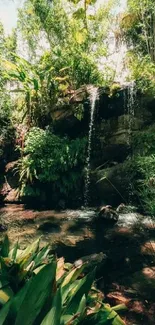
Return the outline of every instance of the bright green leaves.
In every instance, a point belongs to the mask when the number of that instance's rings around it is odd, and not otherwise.
[[[85,17],[85,10],[83,8],[79,8],[78,10],[74,12],[73,17],[79,19],[84,19]]]
[[[60,325],[60,321],[62,309],[62,304],[61,289],[59,289],[56,294],[53,300],[52,307],[51,309],[42,322],[41,325]]]
[[[77,42],[77,43],[82,44],[86,41],[88,34],[86,29],[85,28],[80,31],[75,33],[75,38]]]
[[[21,186],[21,195],[25,197],[25,189],[29,184],[33,183],[34,187],[36,180],[40,182],[40,186],[44,183],[49,184],[53,190],[53,193],[57,192],[66,197],[72,197],[72,195],[79,191],[80,186],[82,179],[82,171],[85,161],[86,138],[71,140],[67,138],[61,138],[46,130],[41,129],[37,128],[32,128],[28,134],[25,142],[24,157],[20,160],[19,165],[20,178]]]
[[[4,307],[0,312],[0,325],[4,324],[2,320],[3,320],[5,313],[5,318],[10,324],[19,325],[23,324],[24,325],[33,325],[35,320],[37,320],[39,315],[45,307],[48,301],[52,295],[52,289],[55,279],[56,263],[54,262],[44,267],[35,277],[34,277],[28,282],[26,284],[21,291],[19,291],[15,297],[6,305]],[[9,310],[8,308],[9,305]]]
[[[57,262],[54,256],[49,256],[49,247],[43,247],[40,251],[39,240],[30,245],[23,251],[19,250],[16,244],[9,253],[10,258],[6,256],[3,262],[6,264],[6,268],[1,268],[0,279],[1,283],[0,294],[0,325],[64,325],[99,324],[124,325],[121,319],[116,312],[116,309],[120,310],[120,307],[112,308],[108,305],[103,304],[100,292],[92,286],[95,278],[95,270],[84,276],[83,272],[86,265],[76,268],[69,264],[65,264],[62,257]],[[16,293],[11,289],[13,279],[9,278],[10,284],[10,288],[8,282],[4,282],[2,272],[8,268],[8,259],[14,267],[18,265],[19,270],[22,264],[26,266],[25,274],[22,282]],[[16,262],[10,259],[13,255]],[[8,247],[6,239],[4,244]],[[94,291],[98,294],[94,296]],[[33,269],[34,273],[29,271]],[[36,269],[37,265],[41,266]]]
[[[32,279],[24,299],[18,312],[16,319],[15,325],[33,325],[34,321],[38,318],[37,317],[45,306],[45,305],[51,297],[52,293],[52,289],[54,284],[56,271],[56,263],[54,262],[46,266]]]

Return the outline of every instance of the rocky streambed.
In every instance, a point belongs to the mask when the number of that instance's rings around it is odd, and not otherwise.
[[[153,325],[155,318],[155,223],[151,218],[143,216],[134,212],[119,214],[118,220],[115,224],[109,223],[103,218],[98,218],[96,210],[86,210],[44,211],[40,211],[25,209],[24,205],[7,205],[0,209],[0,240],[7,233],[12,242],[19,241],[23,247],[37,238],[41,236],[41,245],[47,244],[51,244],[51,250],[59,256],[64,256],[67,262],[80,263],[87,260],[89,268],[97,264],[97,284],[99,288],[103,290],[107,300],[112,304],[116,304],[125,303],[129,308],[129,312],[125,313],[124,317],[127,321],[127,325],[147,325]]]

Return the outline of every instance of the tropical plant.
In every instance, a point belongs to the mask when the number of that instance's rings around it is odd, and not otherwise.
[[[38,47],[42,46],[41,52],[43,53],[43,45],[49,49],[51,56],[51,63],[55,68],[57,72],[61,69],[68,67],[69,83],[73,89],[79,87],[83,84],[89,84],[91,83],[99,85],[105,83],[103,76],[99,68],[99,64],[102,57],[107,55],[107,46],[105,40],[109,31],[108,29],[113,18],[112,9],[116,1],[112,0],[108,1],[98,8],[95,1],[69,1],[55,0],[51,2],[44,0],[37,1],[35,0],[26,0],[23,9],[19,11],[18,27],[23,36],[24,40],[29,44],[28,49],[33,52],[32,56],[36,58],[38,52]],[[36,32],[34,34],[34,27]],[[34,43],[35,45],[36,51],[34,48]]]
[[[130,49],[128,58],[129,68],[132,73],[132,77],[137,83],[137,87],[144,93],[154,95],[155,91],[155,84],[154,80],[155,70],[155,2],[152,0],[144,1],[146,0],[129,0],[128,3],[127,10],[121,17],[120,21],[121,31],[127,42],[129,49]]]
[[[138,197],[144,212],[149,214],[154,215],[155,211],[155,206],[154,202],[155,198],[155,174],[154,170],[155,162],[155,144],[154,146],[155,140],[155,126],[153,125],[148,127],[142,131],[135,133],[132,138],[133,156],[134,165],[137,172],[137,174],[134,180],[134,188],[135,193]]]
[[[17,242],[10,251],[8,238],[6,237],[2,246],[0,262],[1,266],[0,278],[1,282],[0,299],[1,304],[0,317],[0,324],[25,325],[42,325],[49,324],[53,325],[86,324],[90,322],[89,324],[100,324],[125,325],[115,310],[119,310],[119,306],[112,308],[102,301],[102,295],[93,285],[95,270],[84,276],[82,274],[86,264],[76,268],[70,264],[65,264],[63,258],[57,259],[53,256],[49,256],[49,247],[43,247],[40,251],[39,246],[39,240],[29,246],[23,251],[19,250]],[[12,290],[14,279],[14,274],[20,285],[16,291]],[[20,279],[24,279],[23,283]]]
[[[86,138],[71,140],[67,138],[61,138],[55,135],[49,130],[45,130],[37,128],[32,128],[27,135],[25,142],[25,147],[23,152],[23,156],[19,162],[20,180],[21,188],[20,192],[23,197],[27,192],[27,186],[33,185],[34,189],[36,184],[38,188],[46,187],[48,192],[48,185],[51,185],[51,194],[50,200],[57,201],[61,198],[77,200],[77,196],[81,197],[82,193],[81,187],[83,179],[83,175],[82,171],[84,166],[85,160]]]
[[[15,93],[19,93],[21,99],[23,94],[23,99],[20,104],[23,112],[22,117],[22,121],[25,117],[29,126],[34,125],[39,126],[43,126],[50,122],[52,109],[55,105],[57,101],[57,94],[59,91],[59,96],[64,96],[69,84],[67,83],[68,77],[65,73],[66,73],[67,68],[60,70],[58,75],[55,74],[55,70],[53,66],[47,60],[48,56],[47,52],[40,60],[40,63],[37,65],[32,64],[26,60],[18,56],[14,53],[11,54],[14,58],[15,62],[3,60],[4,75],[7,80],[11,82],[16,82],[16,86],[12,90],[12,86],[10,91]]]

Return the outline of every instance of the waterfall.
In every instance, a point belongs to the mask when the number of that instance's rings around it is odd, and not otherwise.
[[[127,86],[127,92],[125,96],[124,107],[124,113],[126,114],[127,118],[127,123],[125,127],[127,127],[127,133],[128,131],[127,139],[127,143],[130,148],[132,145],[132,134],[134,118],[135,110],[135,109],[136,89],[134,81],[131,81]],[[131,181],[129,179],[129,184],[128,188],[129,192],[129,198],[128,196],[129,202],[127,203],[132,204],[133,189],[133,185]],[[131,156],[130,158],[132,158],[132,153]]]
[[[86,174],[85,183],[84,200],[84,204],[86,208],[89,204],[89,195],[90,177],[90,169],[91,171],[90,163],[92,147],[92,136],[93,132],[94,120],[95,114],[96,102],[98,98],[98,88],[94,87],[91,87],[90,90],[90,98],[89,96],[90,104],[90,121],[89,126],[88,141],[88,145],[86,163]]]
[[[127,106],[128,122],[128,144],[131,145],[131,141],[132,131],[133,122],[135,106],[135,94],[136,96],[135,90],[136,92],[135,88],[135,84],[133,80],[132,82],[130,82],[127,88]]]

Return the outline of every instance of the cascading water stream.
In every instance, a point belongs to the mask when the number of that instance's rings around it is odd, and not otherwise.
[[[92,136],[93,132],[94,120],[95,114],[96,102],[98,98],[98,88],[94,87],[93,87],[91,88],[90,89],[90,98],[89,96],[90,102],[90,121],[89,126],[88,143],[87,155],[86,164],[86,173],[85,184],[84,199],[84,203],[85,207],[88,207],[89,203],[89,195],[90,177],[90,163],[92,147]]]
[[[131,145],[131,141],[132,131],[133,122],[135,106],[135,85],[134,81],[133,81],[129,83],[127,90],[128,94],[127,95],[127,106],[128,122],[128,144]]]
[[[136,93],[136,89],[134,81],[131,81],[127,86],[127,92],[124,98],[124,112],[126,117],[127,115],[127,125],[124,126],[127,128],[127,143],[130,149],[132,146],[132,133],[134,120],[135,110],[135,103]],[[131,181],[129,180],[129,203],[130,205],[132,201],[133,191],[133,185]],[[131,155],[130,159],[132,157],[132,153]]]

